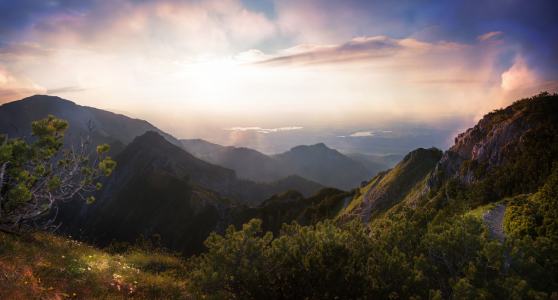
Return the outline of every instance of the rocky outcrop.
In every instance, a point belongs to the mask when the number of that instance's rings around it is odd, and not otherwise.
[[[479,121],[477,125],[458,135],[455,139],[455,143],[444,155],[427,181],[424,193],[436,187],[436,185],[452,177],[459,179],[462,184],[471,184],[475,179],[475,175],[473,170],[463,168],[463,163],[470,160],[475,167],[480,165],[488,171],[495,166],[504,164],[513,151],[520,151],[520,145],[523,141],[522,136],[531,128],[535,125],[527,120],[523,109],[516,112],[510,106],[508,108],[490,113],[486,115]]]

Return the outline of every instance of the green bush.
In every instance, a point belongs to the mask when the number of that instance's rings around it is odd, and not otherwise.
[[[556,163],[555,170],[547,180],[546,184],[536,193],[531,197],[517,196],[508,203],[508,209],[505,216],[505,225],[508,232],[516,232],[520,236],[530,235],[532,238],[541,237],[545,237],[557,243],[558,241],[558,163]]]

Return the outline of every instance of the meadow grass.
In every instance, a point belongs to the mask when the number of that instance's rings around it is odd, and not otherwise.
[[[186,278],[187,269],[184,260],[172,254],[155,252],[132,252],[120,255],[112,255],[79,241],[54,235],[42,235],[36,234],[30,237],[24,238],[0,233],[0,299],[194,299],[187,289],[188,285]]]

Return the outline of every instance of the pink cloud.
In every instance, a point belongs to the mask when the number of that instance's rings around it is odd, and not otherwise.
[[[40,43],[53,46],[66,47],[87,47],[101,51],[112,51],[116,50],[138,52],[150,55],[157,54],[163,56],[222,51],[236,44],[241,44],[243,48],[257,43],[272,36],[276,32],[275,25],[261,13],[246,11],[239,0],[187,2],[170,1],[133,3],[127,0],[108,1],[102,0],[94,9],[83,15],[65,14],[53,15],[35,24],[30,35]]]
[[[495,36],[503,34],[503,32],[499,31],[494,31],[492,32],[486,33],[478,37],[477,38],[478,41],[483,42],[490,39]]]
[[[319,64],[360,62],[384,60],[395,57],[407,57],[439,52],[456,52],[470,48],[472,46],[455,43],[449,43],[442,41],[434,44],[422,42],[410,38],[404,39],[394,39],[383,36],[375,37],[361,37],[353,39],[343,44],[331,45],[312,45],[306,44],[300,45],[279,51],[280,56],[258,63],[264,65],[296,65]]]
[[[0,66],[0,104],[20,99],[29,96],[36,94],[42,94],[46,93],[46,89],[36,84],[29,79],[23,76],[15,74],[11,72],[1,65]]]
[[[501,75],[502,79],[501,85],[502,89],[507,91],[514,90],[532,88],[539,85],[540,82],[535,73],[530,69],[528,67],[525,60],[521,56],[517,56],[512,67]]]

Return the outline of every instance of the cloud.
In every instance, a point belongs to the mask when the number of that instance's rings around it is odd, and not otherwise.
[[[483,42],[487,40],[492,38],[493,37],[504,33],[500,31],[491,31],[493,32],[486,33],[477,37],[477,39],[478,41]]]
[[[15,74],[11,72],[6,68],[0,64],[0,104],[20,99],[25,97],[30,96],[37,94],[44,94],[46,91],[46,89],[36,84],[29,79],[23,76]]]
[[[357,132],[350,135],[348,136],[353,137],[369,137],[374,136],[374,135],[373,131],[368,131],[366,132]]]
[[[273,36],[276,30],[275,26],[264,14],[246,10],[240,0],[177,1],[139,1],[124,0],[118,1],[102,0],[88,9],[87,13],[77,14],[72,11],[62,10],[38,20],[26,29],[27,35],[32,36],[40,43],[57,47],[86,46],[97,51],[126,51],[148,55],[157,55],[176,58],[185,55],[198,54],[210,52],[222,52],[232,49],[245,49]]]
[[[90,88],[84,88],[80,86],[68,86],[70,87],[65,87],[53,89],[49,89],[47,90],[47,94],[56,94],[72,92],[76,92],[90,90]]]
[[[435,44],[421,42],[411,38],[403,39],[394,39],[383,36],[375,37],[361,37],[353,39],[343,44],[335,45],[300,45],[280,51],[284,55],[259,62],[255,64],[277,66],[286,65],[323,64],[336,63],[359,62],[369,60],[380,60],[396,56],[405,57],[433,52],[439,52],[458,51],[471,46],[442,41]]]
[[[501,75],[502,79],[501,88],[506,91],[522,89],[531,88],[540,84],[540,80],[536,76],[535,72],[528,67],[524,58],[520,56],[516,56],[513,66],[509,70],[505,72]]]
[[[240,53],[234,57],[235,60],[242,63],[251,63],[266,60],[271,58],[270,56],[265,54],[261,51],[256,49],[250,49],[250,50],[243,52]]]
[[[37,43],[33,42],[23,42],[21,43],[9,42],[7,43],[0,44],[0,60],[28,59],[40,58],[44,58],[52,56],[57,50],[46,48]]]
[[[302,127],[283,127],[268,129],[266,129],[258,127],[233,127],[231,128],[224,128],[224,130],[235,131],[250,131],[262,133],[268,133],[282,131],[299,130],[304,128]]]
[[[418,8],[432,1],[419,0],[415,1],[404,0],[395,2],[384,1],[349,0],[345,1],[329,0],[274,0],[277,17],[277,22],[282,33],[294,36],[295,40],[300,43],[326,44],[334,43],[358,36],[366,35],[370,36],[383,35],[395,37],[403,37],[411,35],[417,25],[421,26],[425,19],[423,16],[425,11]]]

